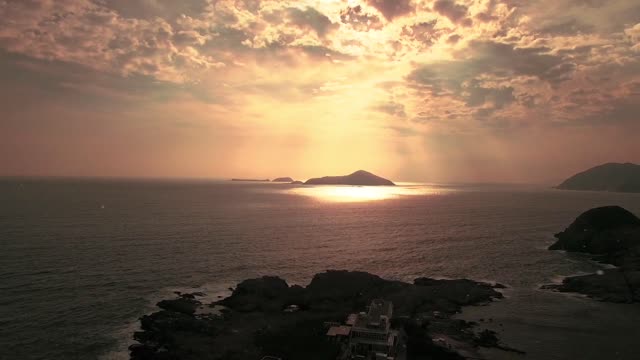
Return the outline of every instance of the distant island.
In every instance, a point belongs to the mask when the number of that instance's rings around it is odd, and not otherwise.
[[[600,165],[575,175],[566,180],[556,187],[559,189],[568,190],[612,191],[613,192],[640,192],[640,165],[629,163],[609,163]]]
[[[293,181],[295,180],[290,177],[279,177],[274,179],[273,178],[272,182],[285,182],[290,183],[295,182]]]
[[[250,179],[238,178],[234,178],[230,180],[232,181],[245,182],[268,182],[271,180],[267,179]]]
[[[550,246],[549,250],[564,250],[570,252],[578,252],[591,254],[595,260],[607,264],[615,265],[616,268],[600,270],[594,274],[566,277],[561,284],[546,285],[542,288],[566,292],[577,292],[603,301],[623,303],[640,302],[640,219],[624,208],[617,206],[606,206],[589,210],[580,215],[567,229],[555,235],[557,242]]]
[[[363,170],[359,170],[351,174],[343,176],[327,176],[319,178],[314,178],[310,179],[305,182],[306,185],[351,185],[374,186],[394,186],[395,184],[391,181],[378,176]]]

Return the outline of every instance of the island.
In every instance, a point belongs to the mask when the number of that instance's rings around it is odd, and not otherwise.
[[[550,246],[549,250],[564,250],[570,252],[578,252],[590,254],[595,261],[616,266],[611,269],[603,269],[593,274],[565,278],[561,284],[546,285],[542,288],[566,292],[575,292],[587,295],[598,300],[622,303],[640,302],[640,219],[624,208],[617,206],[607,206],[591,209],[578,216],[572,224],[565,230],[555,235],[557,242]]]
[[[300,181],[293,181],[289,184],[297,185],[301,185],[305,183],[301,181]]]
[[[254,179],[238,178],[234,178],[230,180],[232,181],[241,182],[268,182],[271,180],[267,179]]]
[[[140,318],[141,330],[133,334],[137,343],[129,347],[132,360],[193,360],[200,359],[233,360],[279,359],[286,360],[333,360],[340,356],[347,358],[361,354],[386,353],[385,358],[424,359],[449,359],[482,358],[478,351],[479,347],[491,347],[518,352],[501,343],[494,332],[487,329],[478,329],[478,323],[452,318],[464,306],[485,304],[503,297],[498,290],[505,286],[465,280],[439,280],[428,278],[419,278],[410,283],[384,279],[366,272],[329,270],[315,275],[308,286],[290,285],[283,279],[273,276],[244,280],[235,287],[229,297],[207,304],[199,300],[201,294],[177,294],[177,298],[161,301],[157,305],[161,310]]]
[[[290,177],[279,177],[274,179],[273,178],[272,182],[292,183],[295,180]]]
[[[372,186],[394,186],[395,184],[391,181],[378,176],[363,170],[359,170],[351,174],[343,176],[327,176],[319,178],[313,178],[306,181],[305,184],[310,185],[349,185]]]
[[[611,191],[614,192],[640,192],[640,165],[629,163],[607,163],[574,175],[557,186],[558,189],[569,190]]]

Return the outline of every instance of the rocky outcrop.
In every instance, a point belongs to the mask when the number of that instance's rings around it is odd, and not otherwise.
[[[246,280],[237,285],[230,296],[210,305],[226,307],[220,316],[191,310],[203,308],[198,298],[181,295],[176,299],[158,303],[162,310],[141,318],[142,331],[135,333],[134,338],[138,343],[130,347],[131,359],[140,360],[175,359],[259,359],[267,355],[290,359],[335,359],[340,346],[325,339],[325,322],[342,322],[350,312],[363,311],[372,299],[383,298],[394,303],[394,326],[404,327],[408,335],[407,359],[420,359],[426,357],[434,359],[457,359],[470,352],[477,356],[477,346],[503,347],[496,338],[487,339],[487,335],[475,334],[474,324],[450,318],[464,306],[484,303],[503,297],[493,285],[467,280],[437,280],[426,278],[416,279],[413,284],[383,279],[375,275],[363,272],[329,271],[315,275],[308,286],[290,286],[280,277],[267,277]],[[296,305],[297,311],[283,311],[291,305]],[[448,338],[450,342],[440,343],[434,338]]]
[[[591,254],[594,260],[604,263],[617,266],[617,268],[601,270],[594,274],[570,277],[564,279],[562,284],[556,285],[547,285],[543,288],[567,292],[578,292],[604,301],[619,302],[640,302],[640,220],[633,214],[625,209],[618,206],[608,206],[591,209],[582,214],[565,230],[555,235],[558,241],[549,247],[550,250],[565,250],[571,252],[579,252]]]
[[[640,245],[638,234],[640,227],[640,220],[633,214],[620,206],[606,206],[591,209],[578,216],[572,224],[565,230],[555,235],[557,242],[550,246],[549,250],[562,250],[595,254],[605,254],[616,255],[621,252],[625,252],[631,248]]]
[[[556,187],[559,189],[576,190],[610,191],[621,192],[640,192],[640,165],[629,163],[607,163],[587,170],[577,174],[569,178]]]
[[[313,178],[306,181],[305,184],[310,185],[349,185],[372,186],[394,186],[395,184],[389,180],[383,178],[363,170],[359,170],[351,174],[343,176],[327,176],[319,178]]]

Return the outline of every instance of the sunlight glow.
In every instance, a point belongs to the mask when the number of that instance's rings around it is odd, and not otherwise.
[[[334,202],[362,202],[383,200],[397,198],[403,196],[437,194],[442,192],[436,189],[424,186],[415,186],[410,187],[402,186],[324,186],[308,186],[290,189],[297,194],[313,197],[321,201]]]

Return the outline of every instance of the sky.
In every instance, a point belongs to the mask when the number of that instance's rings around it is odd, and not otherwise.
[[[590,167],[607,162],[640,162],[640,2],[633,0],[317,0],[295,1],[239,0],[0,0],[0,175],[216,178],[290,176],[296,178],[346,174],[361,168],[397,181],[552,183]]]

